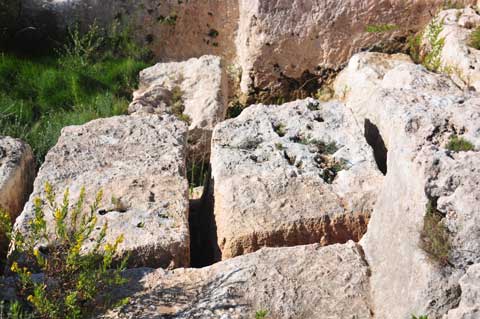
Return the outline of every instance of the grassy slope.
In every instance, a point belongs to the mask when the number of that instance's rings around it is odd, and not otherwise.
[[[43,162],[44,157],[48,151],[56,142],[62,128],[69,125],[82,124],[96,118],[116,115],[125,113],[133,90],[137,83],[138,72],[147,66],[144,62],[130,58],[107,59],[92,63],[82,67],[78,67],[68,61],[51,57],[47,58],[28,59],[0,53],[0,135],[7,135],[20,138],[28,142],[32,147],[39,163]]]

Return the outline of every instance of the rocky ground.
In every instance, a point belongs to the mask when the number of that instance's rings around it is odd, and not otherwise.
[[[409,318],[413,315],[428,315],[430,319],[480,319],[480,138],[479,51],[469,45],[470,34],[480,25],[480,15],[472,8],[442,10],[429,26],[438,25],[442,46],[432,45],[427,30],[419,40],[419,49],[434,52],[435,66],[416,64],[409,55],[398,53],[358,52],[369,46],[389,52],[404,28],[421,28],[432,18],[427,15],[441,2],[367,1],[354,10],[347,1],[309,3],[304,1],[242,1],[222,14],[239,18],[236,39],[231,39],[233,25],[210,11],[220,33],[209,37],[237,44],[235,50],[222,43],[208,51],[205,45],[188,45],[159,49],[158,54],[177,60],[206,53],[217,54],[175,62],[162,62],[140,73],[140,88],[135,94],[128,115],[93,121],[85,125],[65,128],[56,146],[50,151],[33,184],[34,166],[30,147],[9,137],[0,137],[0,204],[16,218],[16,228],[28,236],[34,197],[42,194],[45,181],[78,197],[81,187],[105,190],[104,200],[96,213],[100,223],[108,222],[112,239],[123,233],[126,239],[120,246],[120,254],[131,253],[127,284],[113,293],[118,298],[130,296],[128,305],[98,316],[102,318],[250,318],[265,310],[270,318]],[[285,78],[300,78],[304,70],[316,71],[316,84],[322,85],[321,68],[343,70],[331,78],[329,97],[298,99],[288,103],[249,105],[239,116],[226,120],[228,97],[233,97],[229,68],[234,51],[242,73],[237,84],[245,92],[260,87],[270,94],[281,87]],[[209,176],[202,190],[189,191],[185,167],[199,158],[210,158]],[[444,256],[424,245],[433,236],[426,227],[434,215],[449,249]],[[200,18],[216,1],[204,6],[194,2],[180,5],[177,31],[190,39],[181,14],[197,10]],[[389,22],[403,26],[393,32],[356,34],[363,22],[370,24]],[[52,4],[65,10],[85,10],[74,3]]]

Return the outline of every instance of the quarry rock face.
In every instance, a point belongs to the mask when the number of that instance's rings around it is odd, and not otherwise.
[[[33,181],[35,177],[35,161],[30,146],[18,139],[2,136],[0,136],[0,207],[4,209],[13,218],[17,217],[21,212],[26,201],[27,201],[33,186]]]
[[[456,307],[463,294],[458,282],[470,265],[478,263],[480,258],[478,225],[480,217],[477,207],[480,195],[477,185],[480,176],[478,168],[480,140],[479,129],[480,106],[478,97],[466,94],[446,76],[428,72],[422,66],[411,63],[404,57],[379,54],[364,53],[353,57],[347,67],[339,76],[335,85],[337,95],[341,95],[359,123],[368,122],[375,124],[388,152],[386,159],[388,171],[370,221],[367,234],[362,238],[361,243],[372,272],[370,283],[376,317],[400,318],[414,314],[426,314],[434,318],[443,316],[450,309]],[[439,262],[422,247],[425,217],[433,212],[440,217],[451,245],[447,261]],[[469,150],[461,151],[451,149],[448,145],[453,136],[470,142]]]
[[[368,294],[368,268],[363,259],[361,249],[352,242],[322,248],[318,244],[298,247],[280,248],[265,248],[255,253],[228,260],[203,269],[178,269],[174,271],[140,269],[129,273],[132,279],[129,285],[117,293],[117,297],[131,296],[130,303],[123,309],[111,312],[105,318],[153,318],[161,314],[173,318],[222,318],[226,319],[243,318],[254,318],[257,311],[267,311],[269,317],[290,319],[299,318],[372,318]]]
[[[273,1],[253,0],[240,0],[184,1],[170,0],[159,3],[153,0],[131,1],[108,0],[104,1],[86,0],[65,1],[23,0],[22,21],[25,26],[34,26],[40,29],[56,29],[59,33],[75,20],[85,27],[94,21],[106,27],[116,20],[132,25],[139,39],[152,49],[157,59],[164,61],[179,61],[208,54],[219,55],[241,75],[241,92],[250,94],[257,90],[276,96],[295,95],[291,92],[296,90],[315,91],[332,70],[339,70],[353,54],[367,48],[378,47],[384,50],[398,49],[399,45],[411,32],[422,29],[431,19],[431,14],[446,3],[442,0],[416,0],[412,1],[396,0],[381,1],[373,0],[358,2],[346,0],[333,1],[277,0]],[[459,4],[477,4],[474,0],[455,1]],[[381,30],[387,26],[387,33]]]
[[[214,188],[214,213],[219,247],[222,260],[254,251],[264,246],[290,246],[320,242],[324,245],[360,239],[364,233],[376,198],[377,191],[382,182],[382,175],[375,162],[370,146],[366,143],[360,128],[343,104],[335,102],[320,103],[312,98],[280,105],[255,105],[244,110],[240,116],[217,125],[213,134],[211,163]]]
[[[119,246],[119,254],[131,253],[130,266],[173,267],[189,266],[188,193],[188,184],[185,177],[185,153],[186,125],[172,116],[122,116],[96,120],[81,126],[73,126],[64,128],[58,142],[47,155],[34,184],[34,191],[24,210],[16,222],[15,227],[24,233],[28,232],[29,222],[33,217],[33,201],[35,197],[45,198],[44,185],[48,181],[57,193],[57,201],[61,203],[64,190],[69,187],[72,206],[78,197],[82,186],[87,189],[86,203],[92,203],[96,192],[101,189],[104,194],[103,199],[97,212],[98,226],[108,222],[107,242],[113,242],[119,235],[124,234],[125,241]],[[46,213],[47,226],[53,225],[52,214]]]
[[[203,56],[199,58],[193,58],[183,62],[159,63],[140,72],[140,79],[139,90],[134,93],[134,98],[129,108],[129,112],[166,113],[173,113],[187,121],[189,125],[189,134],[190,154],[207,154],[203,157],[208,158],[210,147],[211,132],[216,124],[225,119],[227,107],[227,98],[228,94],[226,73],[221,64],[221,58],[213,56]]]

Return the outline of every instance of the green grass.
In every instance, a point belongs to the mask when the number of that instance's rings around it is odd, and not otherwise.
[[[467,140],[461,137],[455,135],[450,138],[450,139],[446,147],[449,150],[456,152],[470,151],[475,149],[473,148],[475,148],[473,144]]]
[[[143,61],[126,57],[101,59],[78,67],[73,58],[58,58],[54,57],[32,58],[17,57],[10,54],[0,54],[0,135],[6,135],[21,138],[32,146],[38,163],[43,162],[44,157],[48,151],[56,142],[63,127],[70,125],[78,125],[100,117],[107,117],[122,114],[126,112],[132,92],[137,84],[138,72],[147,66]]]
[[[477,28],[471,32],[469,41],[469,45],[474,48],[478,50],[480,50],[480,27]]]
[[[255,319],[263,319],[267,318],[269,312],[266,310],[260,310],[256,311],[255,315]]]

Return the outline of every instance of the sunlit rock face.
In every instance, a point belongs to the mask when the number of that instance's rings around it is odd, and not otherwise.
[[[86,203],[93,203],[97,191],[103,190],[103,197],[98,209],[94,213],[98,220],[96,231],[100,231],[102,225],[108,222],[107,242],[114,242],[118,236],[123,235],[124,240],[119,247],[119,256],[130,253],[129,266],[144,266],[172,268],[189,266],[190,255],[188,217],[188,183],[185,176],[186,136],[187,129],[185,124],[172,116],[144,115],[133,115],[94,120],[82,126],[72,126],[64,128],[57,144],[49,151],[34,183],[34,191],[20,216],[16,219],[15,228],[28,236],[31,221],[34,217],[34,201],[36,197],[45,198],[45,183],[49,182],[55,191],[57,202],[62,202],[63,193],[68,187],[71,197],[70,205],[73,206],[80,195],[82,187],[86,188]],[[45,215],[48,231],[54,231],[54,215],[46,211]],[[89,242],[85,248],[89,248],[94,242]],[[84,214],[90,213],[85,209]]]
[[[23,24],[64,33],[67,26],[77,22],[84,27],[94,21],[107,27],[117,20],[131,26],[138,38],[153,51],[158,60],[169,61],[179,61],[208,54],[221,56],[241,78],[241,91],[262,98],[262,94],[294,96],[292,91],[315,91],[326,77],[343,66],[354,53],[375,46],[384,50],[399,49],[412,31],[419,30],[431,19],[431,14],[444,5],[444,0],[417,0],[413,1],[395,0],[381,1],[377,0],[357,1],[344,0],[334,1],[277,0],[273,1],[254,0],[164,1],[144,0],[140,1],[98,0],[50,1],[40,0],[23,0]],[[464,0],[457,3],[475,4],[475,0]],[[387,32],[377,32],[387,26]],[[253,93],[257,88],[262,91]]]

